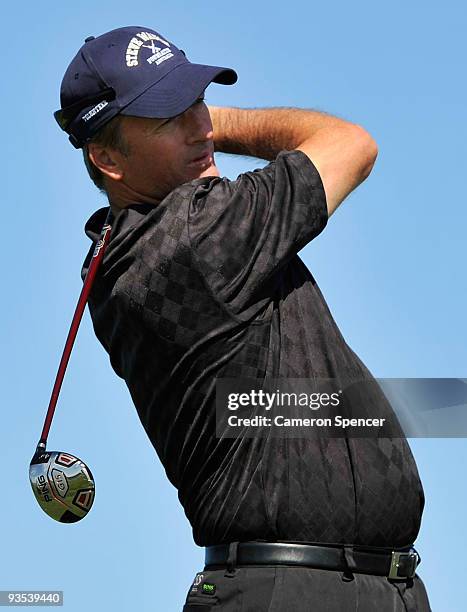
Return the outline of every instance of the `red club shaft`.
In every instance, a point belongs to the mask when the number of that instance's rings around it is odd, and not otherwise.
[[[111,224],[113,220],[113,216],[110,209],[99,238],[94,251],[83,285],[71,324],[59,366],[47,412],[39,444],[45,448],[52,420],[67,366],[89,294],[98,269],[101,262],[111,234]]]

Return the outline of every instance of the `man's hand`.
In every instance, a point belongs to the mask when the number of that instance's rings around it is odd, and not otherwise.
[[[280,151],[298,149],[307,155],[317,168],[325,189],[329,217],[334,212],[347,195],[366,179],[370,173],[377,156],[378,149],[374,140],[362,127],[325,113],[294,108],[243,109],[208,106],[213,124],[215,151],[253,156],[272,161]]]

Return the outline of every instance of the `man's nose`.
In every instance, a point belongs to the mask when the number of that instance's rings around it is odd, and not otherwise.
[[[200,141],[208,141],[213,139],[213,130],[208,108],[204,103],[198,103],[186,110],[187,132],[188,135],[187,140],[188,144],[193,144]]]

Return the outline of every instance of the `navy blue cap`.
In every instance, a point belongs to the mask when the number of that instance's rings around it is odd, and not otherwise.
[[[193,104],[211,82],[229,85],[237,81],[237,73],[229,68],[191,63],[186,57],[184,52],[153,30],[139,26],[130,26],[116,29],[97,37],[89,36],[68,67],[62,81],[60,93],[61,109],[55,112],[54,116],[61,128],[69,134],[70,141],[76,148],[80,148],[93,137],[100,128],[117,114],[151,118],[171,118],[183,112]]]

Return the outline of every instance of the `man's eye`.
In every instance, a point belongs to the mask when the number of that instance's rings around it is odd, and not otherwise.
[[[169,126],[173,122],[175,118],[169,118],[171,119],[162,120],[162,122],[154,126],[149,129],[149,132],[151,135],[159,133],[162,129]]]

